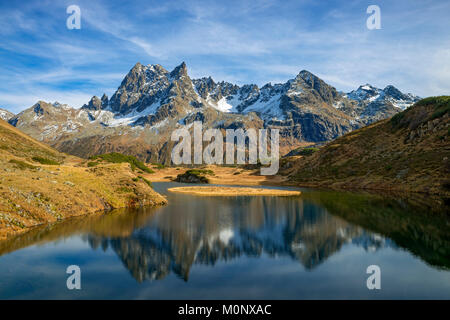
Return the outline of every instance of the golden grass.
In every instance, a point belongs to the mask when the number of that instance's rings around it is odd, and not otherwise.
[[[260,175],[260,169],[251,170],[247,170],[240,167],[232,167],[213,165],[208,165],[201,168],[201,169],[212,170],[215,174],[207,176],[211,184],[232,185],[282,185],[288,178],[279,175],[267,176]],[[158,169],[154,167],[151,168],[156,172],[152,174],[141,174],[145,177],[153,182],[169,182],[174,180],[178,175],[183,173],[192,168],[174,167],[166,167],[162,169]]]
[[[83,165],[83,160],[76,157],[63,154],[27,136],[5,122],[0,121],[0,240],[12,235],[25,232],[36,226],[57,222],[65,218],[89,214],[115,208],[152,206],[166,203],[166,199],[152,189],[149,183],[139,177],[131,169],[129,163],[115,164],[102,164],[90,169]],[[61,165],[50,165],[34,162],[32,157],[44,157],[51,160],[61,162]]]
[[[196,195],[203,196],[298,196],[302,193],[299,191],[288,190],[270,189],[261,188],[243,187],[229,187],[207,186],[205,187],[194,186],[190,187],[179,187],[169,188],[168,191],[179,193],[183,193]]]

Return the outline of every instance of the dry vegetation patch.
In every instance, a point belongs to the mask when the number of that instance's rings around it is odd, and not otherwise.
[[[68,217],[78,216],[115,208],[134,207],[160,205],[166,203],[166,199],[151,188],[151,182],[132,170],[142,165],[131,161],[112,163],[108,161],[100,162],[95,167],[87,167],[82,159],[63,154],[25,135],[5,122],[0,121],[0,239],[5,238],[10,235],[24,232],[35,226],[55,222]]]
[[[212,186],[201,187],[195,186],[190,187],[181,187],[169,188],[168,191],[179,193],[183,193],[196,195],[203,196],[298,196],[302,193],[299,191],[288,190],[272,189],[263,188],[241,187],[234,187]]]

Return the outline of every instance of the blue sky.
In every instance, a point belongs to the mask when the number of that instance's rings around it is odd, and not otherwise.
[[[305,69],[319,76],[339,90],[349,91],[366,82],[382,88],[391,83],[401,90],[422,96],[450,94],[450,0],[366,1],[353,0],[339,1],[300,0],[290,1],[249,0],[205,1],[95,1],[12,1],[0,0],[0,105],[14,112],[28,108],[38,100],[57,101],[78,107],[89,100],[91,96],[106,93],[111,96],[127,72],[138,61],[144,64],[160,64],[169,70],[185,60],[191,77],[212,76],[216,81],[224,80],[239,84],[250,83],[284,82]],[[81,8],[81,30],[66,29],[66,8],[73,3]],[[370,30],[366,28],[367,6],[377,4],[381,10],[381,30]]]

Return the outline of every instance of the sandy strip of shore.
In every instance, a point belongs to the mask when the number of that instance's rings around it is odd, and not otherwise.
[[[298,196],[302,193],[299,191],[290,190],[270,189],[262,188],[240,187],[228,187],[206,186],[194,186],[190,187],[179,187],[169,188],[168,191],[172,192],[190,194],[204,196]]]

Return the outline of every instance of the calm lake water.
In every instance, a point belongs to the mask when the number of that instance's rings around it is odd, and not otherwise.
[[[450,218],[448,208],[429,198],[421,199],[414,195],[407,199],[401,197],[391,198],[366,194],[305,190],[301,197],[201,197],[170,193],[166,190],[177,183],[154,183],[156,190],[168,196],[169,205],[159,208],[132,210],[124,210],[67,220],[61,223],[36,229],[24,235],[0,243],[0,299],[71,299],[75,298],[138,299],[343,299],[429,298],[450,299]],[[66,268],[70,265],[78,265],[81,269],[81,290],[68,290]],[[368,276],[366,270],[369,265],[378,265],[381,270],[381,290],[368,290],[366,284]]]

